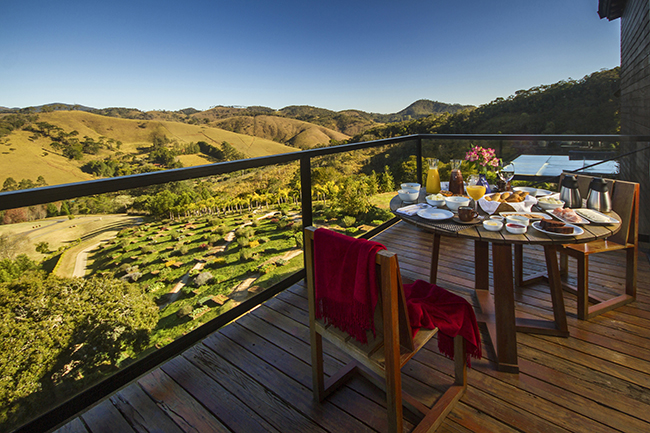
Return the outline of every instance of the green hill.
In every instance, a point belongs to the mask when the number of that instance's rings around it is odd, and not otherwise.
[[[465,110],[450,114],[436,114],[410,121],[389,124],[375,127],[353,137],[352,141],[359,141],[420,133],[470,133],[485,134],[492,133],[515,134],[615,134],[619,132],[619,118],[620,102],[618,97],[619,79],[619,67],[595,72],[579,80],[563,80],[553,84],[538,86],[525,90],[520,90],[507,98],[498,98],[473,110]]]

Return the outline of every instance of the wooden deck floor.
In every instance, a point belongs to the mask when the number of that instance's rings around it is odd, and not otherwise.
[[[231,432],[322,432],[385,431],[386,424],[382,393],[361,378],[355,378],[321,405],[312,400],[306,293],[303,285],[296,285],[111,397],[61,428],[60,432]],[[613,432],[650,432],[650,265],[645,254],[639,253],[638,301],[584,323],[575,317],[575,296],[564,294],[571,336],[567,339],[517,333],[520,375],[497,372],[492,361],[494,352],[484,345],[484,359],[474,363],[468,374],[469,385],[465,395],[438,431],[445,432]],[[405,389],[429,406],[440,393],[436,383],[451,383],[453,362],[439,355],[435,341],[431,341],[402,372]],[[432,235],[400,222],[376,238],[398,254],[403,273],[414,278],[427,278]],[[443,238],[438,284],[455,292],[477,305],[472,293],[473,282],[472,243],[459,239]],[[623,256],[591,257],[591,287],[606,292],[622,283]],[[542,284],[516,290],[517,313],[550,319],[552,315],[550,296],[546,286]],[[541,250],[526,249],[525,268],[529,272],[541,271],[544,261]],[[332,374],[347,359],[334,349],[327,347],[326,372]],[[413,415],[407,414],[407,421],[414,422]]]

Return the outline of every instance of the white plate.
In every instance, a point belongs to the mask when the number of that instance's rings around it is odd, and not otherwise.
[[[522,191],[527,192],[531,195],[536,197],[541,196],[550,195],[554,193],[552,191],[530,187],[514,187],[513,190],[516,191]]]
[[[614,218],[592,209],[575,209],[575,211],[579,216],[584,218],[595,224],[609,224],[620,223],[620,221]],[[606,220],[595,219],[590,217],[589,213],[594,212],[595,214],[600,216]],[[588,213],[581,213],[585,211]]]
[[[544,213],[538,212],[501,212],[500,215],[504,217],[515,215],[518,215],[525,216],[531,220],[552,219],[550,216]]]
[[[577,216],[582,219],[581,220],[577,222],[573,222],[565,220],[565,219],[558,216],[551,211],[553,210],[547,210],[546,212],[552,216],[563,222],[567,224],[582,224],[580,225],[586,224],[590,224],[590,221],[586,219],[579,215]]]
[[[566,224],[566,225],[574,228],[573,233],[568,234],[562,233],[551,232],[543,229],[540,226],[540,222],[533,222],[532,227],[541,232],[549,235],[556,236],[576,236],[580,235],[584,233],[584,230],[581,228],[572,224]]]
[[[427,209],[423,209],[417,212],[417,215],[425,219],[432,220],[445,220],[453,217],[454,215],[452,212],[447,210],[434,208],[429,208]]]

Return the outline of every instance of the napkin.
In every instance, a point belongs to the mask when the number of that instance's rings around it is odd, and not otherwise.
[[[396,212],[402,214],[409,216],[413,216],[413,215],[417,214],[418,210],[429,208],[433,207],[429,205],[424,203],[420,203],[418,204],[414,204],[400,208],[397,209]]]
[[[524,202],[507,202],[507,204],[513,208],[515,212],[530,212],[533,205],[537,203],[537,199],[530,195],[525,197]],[[482,210],[489,214],[492,214],[496,212],[498,208],[502,203],[500,202],[489,201],[484,198],[477,200]]]

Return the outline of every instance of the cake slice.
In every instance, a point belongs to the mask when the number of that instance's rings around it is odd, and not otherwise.
[[[545,219],[540,221],[540,227],[544,230],[551,232],[563,234],[571,234],[574,230],[572,226],[568,226],[564,223],[560,221],[552,220],[547,220]]]

